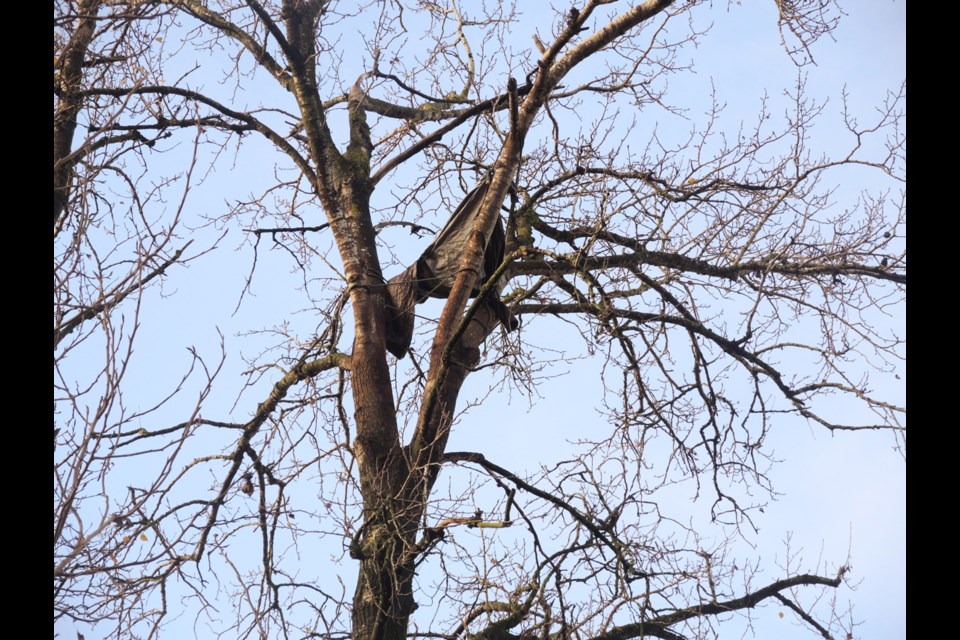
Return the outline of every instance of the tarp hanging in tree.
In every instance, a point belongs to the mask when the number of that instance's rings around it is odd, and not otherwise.
[[[489,185],[491,180],[489,174],[465,197],[446,224],[415,263],[387,282],[388,308],[387,349],[398,358],[402,358],[408,351],[414,328],[415,306],[430,297],[447,298],[451,290]],[[479,278],[470,295],[475,296],[505,258],[505,232],[500,215],[487,238],[483,262],[480,266]],[[516,329],[519,323],[498,296],[506,282],[501,282],[488,296],[485,303],[491,306],[502,325],[509,331]]]

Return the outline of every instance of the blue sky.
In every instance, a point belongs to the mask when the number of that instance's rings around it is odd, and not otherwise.
[[[203,406],[205,417],[243,420],[272,379],[268,376],[246,389],[244,356],[254,355],[282,338],[268,333],[250,335],[261,327],[279,327],[298,337],[309,336],[319,328],[309,295],[318,293],[317,283],[304,278],[288,254],[274,249],[267,238],[261,241],[248,294],[240,295],[254,256],[249,234],[209,220],[274,180],[259,162],[261,144],[247,136],[235,161],[228,152],[216,163],[188,199],[185,212],[199,246],[224,232],[218,251],[177,270],[143,297],[138,346],[126,380],[130,405],[146,407],[173,389],[190,360],[189,346],[211,361],[219,357],[221,334],[227,356],[219,384]],[[781,461],[771,467],[770,479],[779,496],[757,518],[758,533],[745,527],[730,548],[740,563],[760,562],[765,580],[779,577],[776,567],[787,561],[788,547],[806,570],[830,573],[849,558],[855,590],[841,589],[837,599],[852,602],[859,637],[883,640],[905,638],[905,464],[895,438],[886,433],[831,433],[797,418],[785,418],[771,436],[772,455]],[[534,473],[572,454],[571,442],[605,426],[601,403],[601,361],[587,359],[570,327],[550,318],[535,318],[524,326],[525,341],[569,359],[550,366],[532,396],[515,388],[497,387],[481,373],[468,379],[459,407],[467,407],[453,433],[448,450],[475,450],[519,473]],[[771,98],[778,116],[785,108],[781,95],[796,84],[797,71],[779,46],[774,2],[718,5],[711,12],[699,11],[700,20],[713,19],[713,28],[698,47],[683,50],[695,72],[671,77],[669,96],[694,119],[704,112],[711,89],[725,106],[720,124],[728,131],[752,120],[765,93]],[[818,65],[805,70],[808,93],[828,104],[812,146],[829,152],[844,148],[839,96],[846,90],[852,111],[865,114],[905,78],[905,2],[860,0],[844,4],[846,14],[832,40],[824,39],[813,49]],[[752,612],[757,638],[810,638],[814,635],[772,604]],[[688,486],[663,493],[677,517],[708,526],[702,502],[694,502]],[[415,255],[430,241],[398,233],[384,238],[404,261]],[[186,397],[143,425],[154,429],[192,405],[199,390],[188,383]],[[471,477],[467,471],[447,471],[440,489],[456,493]],[[839,186],[838,202],[872,186],[852,171],[850,183]],[[745,621],[739,616],[721,624],[721,637],[740,637]],[[175,166],[190,149],[185,141],[169,144],[168,161]],[[194,633],[190,615],[170,627],[169,636]],[[902,309],[879,321],[901,332],[905,324]],[[890,385],[890,399],[903,404],[903,384]],[[339,571],[350,582],[356,566],[347,558]],[[674,133],[666,114],[657,126],[667,138]],[[392,177],[401,184],[416,173],[411,166]],[[373,205],[387,206],[387,182]],[[437,304],[420,307],[420,315],[439,314]],[[510,537],[514,530],[469,534]],[[730,532],[711,531],[705,539],[721,539]],[[97,631],[81,627],[88,640],[97,640]],[[422,580],[426,585],[433,569],[426,566]],[[527,46],[528,34],[513,34]],[[99,346],[92,342],[86,347],[95,355]],[[71,638],[71,627],[57,628]],[[387,277],[400,269],[388,267]],[[437,229],[443,220],[429,221]]]

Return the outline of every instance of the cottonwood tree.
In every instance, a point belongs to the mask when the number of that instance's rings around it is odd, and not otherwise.
[[[876,319],[899,312],[905,294],[903,89],[867,115],[846,114],[842,151],[821,152],[812,129],[822,108],[803,93],[817,39],[833,34],[841,8],[826,0],[776,1],[783,46],[799,72],[784,116],[762,103],[755,122],[729,130],[716,103],[702,119],[668,91],[668,79],[682,72],[712,13],[730,8],[703,2],[579,0],[568,6],[390,0],[356,4],[317,0],[58,0],[55,4],[54,96],[55,408],[54,594],[56,620],[89,623],[115,637],[159,637],[170,620],[186,620],[200,636],[357,638],[713,638],[718,619],[773,600],[817,635],[846,638],[850,623],[828,602],[848,571],[841,557],[829,573],[791,566],[766,582],[728,556],[725,541],[753,523],[770,491],[768,433],[793,415],[826,430],[888,430],[902,439],[905,411],[873,388],[903,361],[904,340]],[[535,394],[565,353],[541,347],[560,326],[578,331],[581,352],[602,361],[603,411],[567,456],[509,469],[497,460],[507,442],[479,451],[451,451],[452,429],[481,429],[457,403],[469,374],[500,392]],[[244,365],[230,349],[192,348],[188,370],[171,374],[161,357],[148,362],[150,384],[132,380],[143,331],[162,336],[151,315],[193,277],[232,291],[241,309],[251,306],[265,254],[284,257],[288,273],[269,283],[311,311],[306,325],[278,316],[250,329]],[[481,189],[438,305],[394,295],[387,283],[421,286],[415,259],[477,183]],[[672,512],[666,494],[687,486],[721,535],[713,539]],[[252,160],[263,183],[220,182],[216,199],[192,206],[204,184]],[[840,203],[839,180],[872,171],[887,186]],[[498,297],[522,324],[510,333],[498,317]],[[203,275],[222,259],[235,280]],[[502,252],[487,251],[499,223],[504,225]],[[402,345],[388,354],[388,334],[400,328]],[[232,403],[217,395],[220,386],[238,394]],[[190,323],[190,305],[176,309]]]

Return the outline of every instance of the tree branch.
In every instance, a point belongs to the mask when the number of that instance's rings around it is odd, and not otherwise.
[[[177,263],[185,250],[193,243],[192,239],[160,265],[138,280],[122,290],[116,290],[102,295],[99,303],[85,308],[70,318],[63,321],[54,330],[54,349],[56,349],[60,342],[84,322],[94,318],[104,312],[116,307],[131,294],[142,289],[153,279],[164,274],[167,268]]]
[[[210,509],[206,525],[202,527],[201,533],[194,552],[189,559],[199,563],[204,554],[208,537],[218,517],[219,511],[233,485],[241,466],[244,454],[251,449],[251,442],[265,422],[294,385],[329,369],[338,368],[348,371],[352,369],[352,357],[343,353],[333,353],[312,361],[303,360],[291,369],[276,383],[265,401],[259,405],[253,417],[243,426],[243,433],[235,446],[230,458],[231,462],[217,496],[210,503]]]
[[[723,602],[700,604],[682,609],[670,614],[655,617],[647,621],[619,626],[610,631],[593,636],[590,640],[625,640],[652,635],[656,637],[670,637],[656,634],[681,622],[698,617],[718,615],[747,608],[752,608],[764,600],[774,597],[782,591],[800,586],[813,586],[820,585],[835,588],[839,587],[847,568],[842,567],[835,578],[830,578],[809,574],[795,576],[779,580],[744,596]]]

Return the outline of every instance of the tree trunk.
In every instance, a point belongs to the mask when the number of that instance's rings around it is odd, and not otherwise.
[[[360,464],[361,484],[363,488],[365,521],[351,544],[351,556],[361,561],[353,604],[353,640],[399,640],[406,637],[409,617],[416,608],[412,590],[415,564],[424,545],[417,543],[417,537],[431,490],[439,474],[439,464],[434,460],[410,465],[411,449],[406,446],[398,459],[388,457],[382,461],[383,467],[372,467],[367,464]],[[479,363],[479,346],[500,321],[489,306],[481,306],[474,315],[460,339],[451,351],[449,372],[439,390],[436,407],[441,439],[434,443],[434,451],[443,451],[459,392],[469,371]],[[400,468],[407,470],[403,475],[395,472]]]
[[[414,572],[414,559],[412,537],[396,529],[392,523],[380,520],[377,524],[368,527],[364,542],[361,546],[363,556],[360,561],[358,580],[353,602],[352,621],[354,640],[405,640],[410,615],[416,607],[412,592]]]

